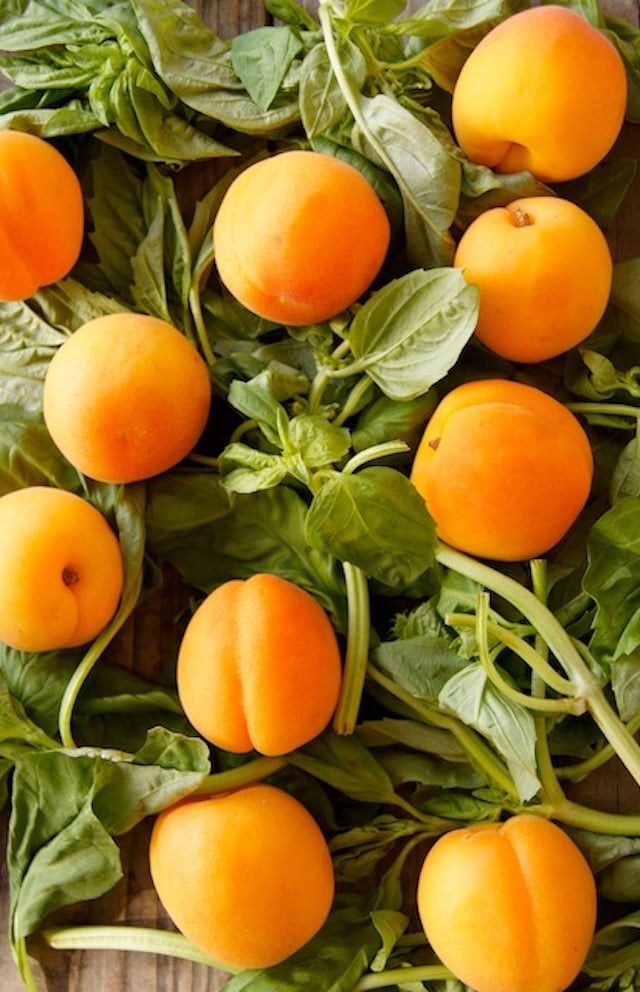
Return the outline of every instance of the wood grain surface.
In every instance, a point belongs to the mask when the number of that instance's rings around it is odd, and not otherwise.
[[[147,954],[134,954],[108,950],[75,952],[50,951],[43,948],[37,975],[42,992],[190,992],[213,992],[222,988],[227,976],[204,966]],[[150,824],[144,823],[120,839],[125,876],[106,897],[68,911],[63,920],[70,923],[104,923],[123,922],[154,927],[171,927],[152,889],[147,862],[147,843]],[[171,576],[164,587],[150,597],[116,638],[109,655],[125,666],[136,666],[149,676],[163,669],[176,642],[176,620],[187,602],[188,592]],[[224,38],[270,22],[261,0],[192,0],[193,7]],[[597,781],[588,782],[588,800],[603,809],[637,811],[640,807],[639,790],[623,770],[609,768]],[[610,237],[616,259],[640,255],[640,174]],[[0,936],[0,992],[24,992],[4,937]],[[640,127],[626,127],[619,141],[620,152],[640,158]],[[639,0],[607,0],[602,6],[637,23]],[[0,928],[6,929],[8,897],[4,856],[0,860]],[[0,815],[0,847],[4,853],[6,830],[6,811]],[[318,4],[308,0],[303,5],[313,12]],[[417,1],[408,4],[408,9],[423,5]]]

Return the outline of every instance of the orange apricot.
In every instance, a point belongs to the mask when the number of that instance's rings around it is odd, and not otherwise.
[[[45,423],[54,442],[70,463],[86,476],[103,482],[126,483],[148,478],[171,468],[192,451],[206,426],[211,402],[211,381],[205,361],[187,338],[176,328],[164,321],[147,315],[124,312],[106,315],[90,320],[75,331],[56,351],[45,374],[43,405]]]
[[[566,199],[551,195],[518,199],[504,207],[492,208],[476,217],[462,235],[454,255],[454,265],[464,270],[466,278],[480,289],[479,313],[475,334],[494,353],[516,362],[535,363],[557,356],[582,342],[595,329],[607,306],[612,284],[613,262],[606,238],[596,223],[585,211]]]
[[[532,7],[514,14],[495,26],[476,46],[466,60],[455,83],[452,100],[452,120],[456,140],[471,161],[494,168],[500,174],[526,170],[545,182],[565,181],[585,174],[602,160],[616,141],[624,120],[627,97],[627,81],[624,63],[614,44],[580,14],[564,6],[553,4]]]
[[[231,752],[244,753],[252,749],[267,755],[285,754],[310,741],[326,728],[336,706],[341,683],[341,659],[336,635],[327,615],[313,596],[293,583],[274,574],[261,573],[244,580],[229,580],[212,591],[196,610],[186,628],[178,651],[177,686],[181,704],[192,725],[210,742]]]
[[[15,649],[35,652],[83,645],[97,636],[115,615],[121,596],[124,574],[119,540],[106,519],[94,505],[74,493],[53,487],[31,486],[9,492],[0,497],[0,584],[3,590],[0,611],[0,640]]]
[[[150,840],[149,857],[152,880],[160,900],[175,926],[190,940],[222,965],[237,968],[263,968],[280,962],[305,945],[319,931],[329,914],[335,889],[333,866],[327,843],[317,823],[300,801],[278,787],[261,783],[206,798],[189,798],[161,812],[154,822]]]
[[[428,851],[420,872],[417,893],[418,910],[425,933],[436,954],[461,982],[479,992],[562,992],[575,980],[586,958],[596,925],[596,887],[592,871],[578,847],[558,825],[531,814],[518,814],[501,823],[472,825],[441,836]]]
[[[0,130],[0,300],[9,301],[26,299],[42,287],[57,281],[68,274],[78,259],[82,244],[84,228],[84,206],[80,183],[74,171],[62,154],[49,142],[35,135],[20,131]]]
[[[589,497],[593,474],[593,455],[588,437],[577,418],[560,402],[536,387],[504,379],[490,379],[468,382],[453,389],[440,401],[427,425],[416,452],[410,478],[424,499],[440,539],[457,549],[479,557],[507,561],[517,561],[544,555],[562,539],[575,521]]]
[[[234,179],[222,201],[212,229],[218,275],[232,295],[251,311],[271,321],[288,325],[303,325],[327,320],[356,302],[373,281],[382,266],[390,241],[390,226],[387,215],[371,184],[356,168],[336,158],[313,151],[290,150],[253,163]]]

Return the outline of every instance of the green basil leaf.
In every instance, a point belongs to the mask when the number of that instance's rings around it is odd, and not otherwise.
[[[155,71],[168,87],[185,105],[210,118],[226,124],[231,128],[252,133],[268,133],[298,120],[297,94],[265,111],[248,95],[233,68],[231,60],[230,43],[219,38],[202,20],[195,10],[181,0],[131,0],[141,29],[148,45]],[[219,155],[236,154],[232,149],[219,145]]]
[[[341,908],[339,903],[338,908],[334,909],[323,927],[300,951],[294,953],[284,962],[262,970],[249,969],[236,974],[225,984],[224,992],[316,992],[320,988],[333,992],[350,992],[368,968],[380,945],[380,938],[368,912],[355,907]]]
[[[322,415],[310,414],[302,414],[291,419],[288,426],[288,448],[300,456],[305,466],[312,468],[327,466],[340,461],[347,455],[350,449],[350,432],[345,428],[335,426]]]
[[[405,6],[404,0],[346,0],[344,7],[344,18],[361,24],[374,25],[386,25],[401,13]]]
[[[122,873],[118,848],[109,835],[129,829],[143,817],[181,799],[199,785],[209,770],[208,749],[200,739],[174,737],[163,731],[154,733],[136,756],[129,758],[112,751],[109,756],[92,753],[91,749],[34,751],[18,758],[14,774],[8,853],[11,899],[11,933],[14,941],[35,932],[45,917],[55,910],[103,894],[117,882]]]
[[[483,667],[478,663],[471,663],[453,676],[445,685],[439,695],[439,702],[442,707],[454,713],[466,724],[474,728],[489,740],[506,762],[522,802],[530,801],[540,789],[536,763],[536,732],[534,719],[530,711],[511,702],[492,685]]]
[[[44,376],[50,360],[59,345],[65,340],[67,335],[55,329],[37,315],[26,302],[0,302],[0,379],[2,406],[12,408],[14,415],[19,411],[23,419],[39,417],[42,405],[42,392]]]
[[[413,266],[426,268],[451,264],[455,246],[450,230],[457,211],[461,186],[461,166],[435,133],[399,103],[390,97],[381,94],[371,98],[361,98],[361,110],[367,131],[355,130],[353,139],[356,148],[389,171],[395,179],[403,199],[405,214],[405,235],[409,261]]]
[[[596,522],[589,535],[587,547],[587,565],[583,579],[583,586],[596,605],[590,649],[597,661],[605,667],[623,656],[632,654],[640,645],[640,497],[628,497],[619,501]]]
[[[457,673],[463,670],[467,663],[452,650],[447,639],[442,637],[420,636],[393,641],[381,642],[372,653],[372,659],[378,668],[391,677],[399,685],[415,698],[435,703],[446,683]]]
[[[281,456],[260,451],[242,443],[237,442],[228,445],[219,457],[218,466],[222,483],[228,492],[248,494],[275,487],[283,481],[289,473],[287,462]]]
[[[611,677],[611,685],[617,705],[619,714],[622,720],[629,721],[640,712],[640,659],[636,654],[625,657],[620,657],[612,668]]]
[[[332,616],[338,629],[345,629],[345,592],[341,570],[332,556],[309,548],[304,537],[304,523],[308,508],[301,496],[291,488],[282,486],[248,495],[238,495],[231,500],[217,476],[200,472],[172,471],[152,480],[146,485],[148,493],[146,515],[148,548],[151,554],[172,564],[191,586],[206,592],[230,578],[246,578],[257,572],[274,572],[310,591]]]
[[[299,104],[302,123],[308,138],[312,139],[331,132],[347,114],[348,108],[345,97],[334,75],[325,44],[316,44],[309,52],[302,62],[299,87]],[[363,86],[366,78],[366,64],[361,51],[355,45],[342,42],[343,60],[349,59],[350,63],[346,68],[358,89]]]
[[[393,469],[384,467],[370,467],[353,474],[335,474],[326,480],[313,499],[306,522],[305,531],[308,542],[313,547],[330,553],[340,560],[351,562],[371,577],[396,590],[405,590],[433,566],[435,545],[434,526],[427,512],[424,502],[408,479]]]
[[[394,803],[395,793],[390,779],[383,767],[372,754],[356,736],[341,736],[328,729],[314,741],[288,756],[293,764],[351,798],[361,802],[376,803]]]
[[[354,370],[366,372],[389,398],[396,400],[410,400],[428,392],[456,363],[476,327],[479,291],[469,284],[460,270],[446,267],[441,269],[415,270],[388,283],[372,295],[357,312],[350,326],[349,339],[355,360]]]
[[[414,449],[422,434],[426,422],[433,411],[437,402],[435,391],[430,391],[411,400],[392,400],[383,395],[378,397],[366,407],[358,418],[352,433],[352,444],[355,451],[361,451],[374,445],[394,440],[404,441],[410,449]]]
[[[265,112],[270,108],[293,61],[303,48],[300,36],[288,26],[265,26],[235,36],[231,42],[231,59],[234,70],[246,89],[252,100]]]

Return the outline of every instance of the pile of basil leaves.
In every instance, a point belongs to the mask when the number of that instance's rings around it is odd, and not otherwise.
[[[554,192],[574,199],[609,231],[634,178],[636,161],[614,154],[582,179],[549,189],[526,173],[502,176],[466,161],[450,135],[450,91],[464,57],[491,26],[524,5],[513,0],[434,0],[408,15],[401,0],[323,0],[314,18],[293,0],[269,0],[272,25],[223,41],[182,0],[4,0],[0,14],[0,69],[11,83],[0,92],[0,126],[32,131],[56,143],[72,161],[85,189],[89,234],[82,260],[69,277],[22,302],[0,304],[0,493],[33,483],[64,487],[91,499],[117,527],[127,565],[121,610],[103,636],[84,650],[31,654],[0,649],[0,767],[3,804],[10,808],[7,860],[10,884],[9,939],[26,989],[36,989],[30,954],[38,933],[56,946],[89,946],[91,933],[60,928],[65,908],[108,892],[122,875],[117,837],[192,790],[213,791],[265,776],[301,797],[325,829],[334,855],[339,894],[327,924],[310,945],[277,967],[230,976],[225,992],[394,988],[454,992],[463,986],[434,961],[414,922],[406,859],[445,830],[531,808],[560,822],[582,848],[598,880],[602,917],[579,988],[623,991],[640,984],[640,811],[604,813],[571,799],[571,786],[619,759],[640,782],[640,558],[640,258],[617,259],[610,306],[591,339],[559,360],[519,369],[488,354],[472,338],[478,294],[451,265],[455,238],[479,212],[519,196]],[[281,760],[233,756],[207,747],[185,722],[169,671],[152,683],[104,654],[120,628],[168,576],[179,575],[194,602],[223,581],[261,571],[277,572],[312,593],[328,611],[345,646],[345,688],[335,723],[316,741]],[[475,562],[440,545],[425,508],[406,478],[412,451],[437,398],[460,381],[486,375],[513,376],[540,386],[579,411],[592,439],[597,468],[592,500],[567,539],[546,560],[506,566]],[[216,277],[210,229],[227,184],[248,162],[290,146],[310,147],[353,163],[374,183],[392,221],[392,247],[380,279],[361,303],[328,323],[298,328],[277,327],[248,313],[224,292]],[[192,459],[147,483],[113,487],[81,477],[52,446],[42,420],[42,379],[54,351],[81,323],[123,308],[169,319],[195,342],[208,362],[216,393],[210,425]],[[570,2],[616,43],[629,73],[628,121],[640,122],[640,33],[630,23],[603,14],[595,0]],[[180,937],[115,926],[99,939],[199,958]],[[175,623],[174,654],[184,616]]]

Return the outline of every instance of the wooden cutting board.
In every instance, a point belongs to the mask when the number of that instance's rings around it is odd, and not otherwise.
[[[151,955],[102,950],[78,952],[45,952],[42,959],[41,988],[47,992],[215,992],[223,987],[226,977],[204,966]],[[153,891],[147,866],[147,845],[149,824],[143,824],[120,840],[126,875],[105,898],[74,910],[73,921],[77,923],[128,923],[153,927],[170,927]],[[144,658],[145,673],[151,675],[163,667],[172,621],[185,603],[185,593],[176,582],[153,594],[117,638],[117,657],[124,665],[132,665],[134,659]],[[193,0],[194,9],[224,38],[269,22],[260,0]],[[586,798],[602,809],[638,810],[640,800],[637,787],[625,773],[611,775],[610,770],[595,783],[590,781]],[[611,236],[612,248],[617,259],[640,255],[640,175]],[[6,940],[0,937],[0,992],[23,992]],[[626,127],[620,141],[620,151],[640,159],[640,127]],[[638,0],[607,0],[605,8],[638,23]],[[7,881],[3,856],[0,860],[0,920],[4,931],[8,908]],[[0,816],[0,845],[3,852],[6,827],[6,812]],[[317,3],[307,0],[303,5],[312,11],[317,10]],[[417,0],[407,5],[414,9],[423,5]]]

